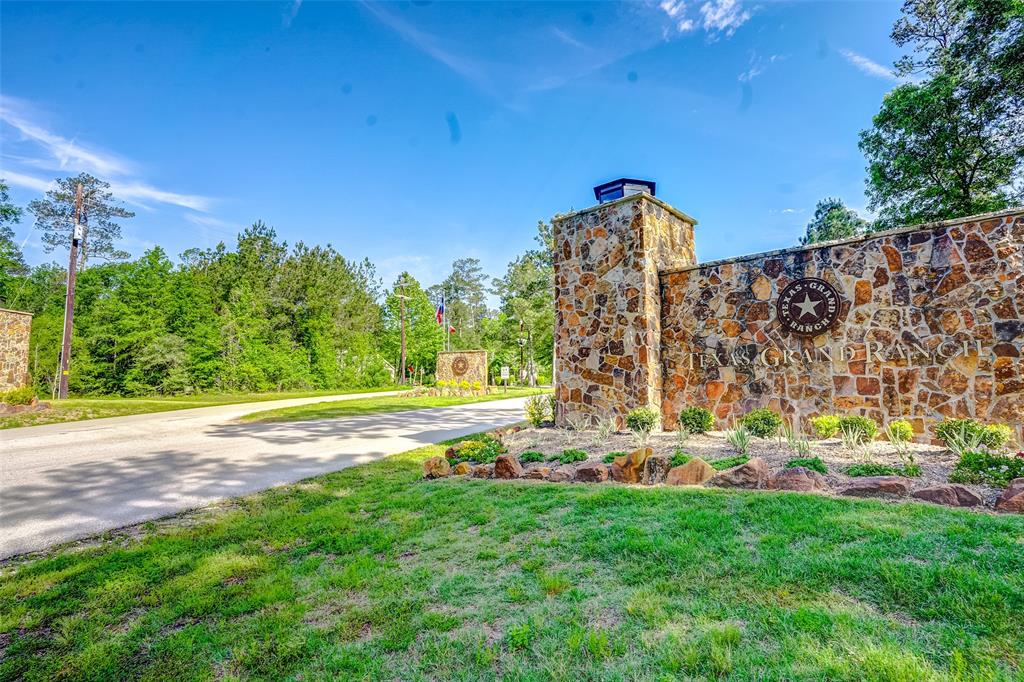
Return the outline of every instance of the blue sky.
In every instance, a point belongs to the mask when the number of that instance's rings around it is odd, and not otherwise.
[[[190,246],[212,246],[258,218],[272,224],[288,242],[331,243],[348,258],[370,257],[388,284],[404,268],[429,285],[444,277],[453,259],[473,255],[495,276],[532,241],[537,220],[594,203],[591,186],[622,175],[655,179],[660,197],[697,218],[698,257],[706,260],[794,245],[819,198],[834,194],[863,210],[864,163],[856,139],[896,81],[889,68],[899,52],[887,37],[900,5],[887,2],[742,2],[738,0],[672,0],[644,3],[333,3],[308,1],[253,3],[2,3],[0,59],[2,170],[21,206],[39,195],[54,177],[85,170],[110,181],[138,215],[124,224],[124,247],[135,255],[158,243],[174,256]],[[28,217],[16,230],[31,263],[66,258],[64,253],[43,254]]]

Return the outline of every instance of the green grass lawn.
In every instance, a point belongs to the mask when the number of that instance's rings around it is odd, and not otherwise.
[[[284,399],[396,390],[401,387],[385,387],[381,388],[260,393],[206,394],[179,396],[131,398],[106,397],[84,398],[74,398],[61,401],[47,401],[51,406],[50,410],[0,416],[0,429],[110,417],[251,402],[260,402]]]
[[[421,481],[421,461],[444,451],[440,444],[233,501],[213,510],[152,524],[91,546],[5,566],[0,576],[0,679],[110,679],[653,680],[665,679],[1020,680],[1024,674],[1024,517],[784,493],[449,479]]]
[[[453,396],[427,396],[417,397],[395,396],[384,396],[336,402],[317,403],[257,412],[242,417],[242,421],[251,422],[281,422],[314,420],[382,413],[389,413],[431,408],[446,407],[471,403],[482,402],[549,393],[551,389],[509,388],[485,395]]]

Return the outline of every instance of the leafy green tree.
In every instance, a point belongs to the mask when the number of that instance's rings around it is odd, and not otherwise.
[[[482,337],[482,322],[489,314],[486,298],[488,292],[486,284],[487,278],[478,259],[474,258],[464,258],[453,261],[452,271],[443,282],[428,289],[428,295],[434,302],[440,302],[443,293],[445,302],[448,324],[456,330],[451,337],[452,349],[476,349],[481,347]]]
[[[135,213],[124,208],[109,190],[110,184],[87,173],[82,173],[77,176],[56,179],[56,187],[46,192],[45,198],[29,202],[28,209],[34,216],[45,250],[50,252],[57,248],[65,248],[69,246],[74,224],[76,189],[80,182],[83,186],[83,200],[84,212],[87,217],[85,235],[79,251],[79,267],[84,268],[90,257],[106,260],[123,260],[129,257],[128,253],[117,248],[115,244],[121,235],[121,227],[115,219],[131,219]]]
[[[11,203],[8,194],[8,185],[0,178],[0,304],[5,304],[10,295],[10,288],[14,278],[26,274],[27,270],[20,247],[16,241],[12,226],[20,221],[22,212],[20,208]]]
[[[845,206],[839,198],[826,198],[818,202],[812,219],[808,222],[805,236],[801,238],[801,244],[807,245],[832,240],[853,237],[863,233],[867,230],[869,223],[858,215],[855,211]]]
[[[908,0],[903,7],[904,16],[895,24],[892,37],[899,46],[911,46],[914,52],[897,62],[898,73],[922,78],[921,82],[903,84],[887,94],[871,128],[861,132],[860,147],[868,162],[867,192],[871,208],[879,212],[878,229],[1002,209],[1022,199],[1024,153],[1024,75],[1024,5],[1018,0]]]
[[[395,366],[397,377],[401,375],[400,361],[401,351],[402,301],[404,296],[404,311],[406,342],[406,365],[413,367],[415,372],[422,368],[425,375],[432,375],[436,368],[437,353],[443,349],[444,337],[442,327],[436,323],[435,307],[417,280],[407,273],[402,272],[387,295],[383,309],[383,330],[381,345],[384,355]]]

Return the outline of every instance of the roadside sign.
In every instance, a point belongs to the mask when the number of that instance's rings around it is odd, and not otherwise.
[[[510,376],[510,368],[507,366],[501,366],[501,379],[506,382]]]

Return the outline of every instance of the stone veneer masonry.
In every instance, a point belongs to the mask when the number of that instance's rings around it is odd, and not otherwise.
[[[612,416],[621,427],[626,412],[637,405],[660,404],[662,383],[659,271],[694,264],[693,228],[697,221],[648,194],[637,194],[553,219],[556,278],[556,423],[563,424],[581,417],[591,423]]]
[[[1019,429],[1024,417],[1024,209],[896,230],[858,238],[695,265],[691,220],[655,198],[642,195],[562,217],[555,221],[557,309],[557,416],[560,424],[576,413],[592,418],[620,417],[636,405],[660,405],[665,428],[674,428],[680,409],[693,404],[713,409],[721,429],[756,406],[777,409],[808,430],[810,417],[825,413],[864,414],[881,423],[903,416],[912,422],[916,433],[927,438],[939,420],[952,416],[1006,422]],[[833,284],[844,298],[839,325],[815,338],[803,338],[784,333],[775,318],[775,298],[787,283],[802,277],[819,277]]]
[[[483,387],[488,385],[488,366],[486,350],[476,350],[474,351],[442,351],[438,353],[437,364],[435,376],[437,380],[442,380],[447,382],[456,381],[460,382],[464,380],[472,384],[479,381]],[[453,369],[453,364],[458,357],[466,358],[466,371],[460,375],[456,375]]]
[[[30,313],[0,309],[0,393],[27,385],[29,380],[29,343],[32,317]]]

